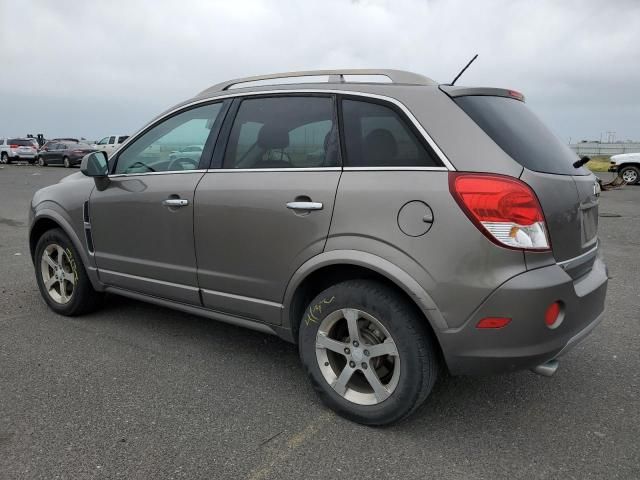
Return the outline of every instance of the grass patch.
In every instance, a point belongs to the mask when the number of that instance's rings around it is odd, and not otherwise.
[[[585,165],[593,172],[607,172],[610,166],[610,156],[598,156],[596,157],[591,157],[591,160]]]

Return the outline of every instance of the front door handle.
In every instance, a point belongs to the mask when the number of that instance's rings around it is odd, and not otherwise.
[[[288,202],[286,205],[288,209],[308,211],[313,210],[319,210],[323,209],[323,205],[321,202],[303,201],[294,201],[292,202]]]
[[[190,202],[186,199],[179,199],[169,198],[171,199],[167,199],[163,200],[162,204],[165,206],[174,207],[180,207],[187,206]]]

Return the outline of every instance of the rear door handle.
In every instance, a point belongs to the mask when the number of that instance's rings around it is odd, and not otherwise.
[[[176,199],[170,198],[172,199],[167,199],[163,200],[162,204],[165,206],[174,207],[180,207],[187,206],[190,202],[186,199]]]
[[[288,202],[286,205],[288,209],[308,211],[313,210],[319,210],[323,209],[323,204],[320,202],[295,201],[293,202]]]

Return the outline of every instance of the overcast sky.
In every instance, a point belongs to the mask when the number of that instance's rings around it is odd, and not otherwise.
[[[579,1],[455,0],[411,1],[272,0],[180,1],[146,0],[105,1],[67,0],[0,0],[0,137],[41,133],[47,136],[82,136],[93,140],[109,134],[131,134],[159,112],[217,82],[234,77],[291,70],[330,68],[395,68],[416,71],[446,84],[475,52],[481,56],[458,83],[467,85],[509,87],[525,93],[528,104],[564,140],[599,139],[602,132],[615,131],[618,139],[640,139],[640,0]]]

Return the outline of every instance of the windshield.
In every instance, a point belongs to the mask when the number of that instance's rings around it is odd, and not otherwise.
[[[523,167],[537,172],[566,175],[588,175],[589,171],[584,168],[574,168],[573,163],[579,158],[570,148],[559,140],[529,109],[524,102],[505,97],[475,95],[456,97],[455,101],[495,143]]]

